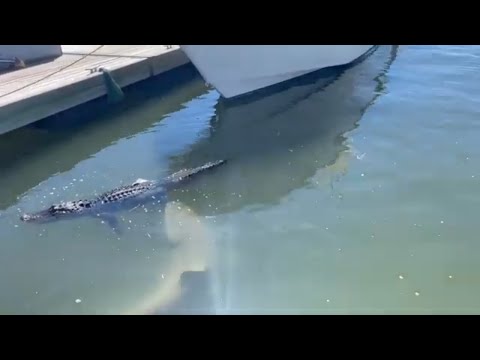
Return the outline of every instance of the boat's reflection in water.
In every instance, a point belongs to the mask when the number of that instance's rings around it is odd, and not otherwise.
[[[287,89],[260,95],[243,103],[220,100],[217,105],[216,115],[211,121],[210,131],[186,152],[171,160],[173,170],[184,167],[195,166],[210,160],[228,159],[230,163],[212,174],[192,183],[187,189],[177,192],[174,197],[191,208],[198,216],[220,216],[242,211],[268,207],[281,201],[292,191],[308,186],[313,181],[318,181],[318,173],[327,168],[345,171],[350,156],[354,156],[346,141],[348,133],[356,128],[365,111],[383,91],[382,79],[397,55],[397,46],[380,46],[368,57],[354,66],[346,69],[324,71],[306,77]],[[201,285],[194,283],[197,279],[203,283],[203,289],[212,288],[213,296],[205,297],[205,291],[188,291],[189,303],[197,303],[196,296],[213,299],[209,306],[204,307],[206,312],[228,312],[228,299],[234,296],[236,284],[233,274],[227,272],[229,253],[235,251],[235,244],[223,245],[216,255],[218,264],[212,264],[209,276],[188,276],[189,288],[201,289]],[[222,264],[222,271],[217,270],[216,265]],[[178,307],[173,311],[181,312]],[[339,158],[344,163],[338,164]]]

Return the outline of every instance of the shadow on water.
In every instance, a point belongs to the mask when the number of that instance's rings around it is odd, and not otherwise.
[[[356,128],[365,111],[384,91],[384,76],[395,59],[398,50],[398,46],[380,46],[371,54],[353,67],[334,69],[307,76],[290,88],[243,103],[220,100],[216,107],[216,115],[211,120],[210,132],[184,153],[172,159],[172,167],[177,168],[193,166],[215,159],[228,159],[231,164],[220,169],[216,179],[198,183],[177,195],[178,199],[192,207],[198,214],[209,215],[233,212],[249,206],[268,206],[280,201],[292,191],[309,185],[309,181],[319,170],[335,163],[341,154],[347,152],[346,134]]]
[[[123,138],[130,137],[145,131],[161,120],[164,115],[179,110],[184,103],[200,95],[206,91],[204,83],[193,66],[187,65],[144,82],[125,88],[126,100],[116,106],[109,106],[103,98],[74,109],[0,136],[0,170],[2,174],[0,181],[0,188],[5,190],[0,192],[0,211],[5,209],[17,202],[17,197],[55,174],[68,171],[84,160]]]
[[[213,174],[197,181],[191,186],[177,193],[175,197],[201,215],[219,215],[237,211],[253,206],[267,207],[280,201],[292,191],[309,185],[310,181],[320,169],[334,165],[347,150],[347,133],[355,129],[363,115],[379,96],[385,93],[385,76],[397,56],[398,46],[382,46],[362,62],[352,67],[324,71],[296,81],[294,85],[286,89],[243,101],[230,101],[222,99],[216,104],[216,115],[211,120],[209,131],[186,152],[172,159],[172,167],[177,168],[194,166],[209,160],[225,158],[231,162]],[[229,278],[228,271],[210,268],[209,273],[199,272],[190,272],[181,277],[183,297],[165,313],[221,313],[225,299],[229,298],[229,288],[234,280]],[[227,287],[221,291],[213,289],[218,284]],[[229,256],[222,252],[221,259]]]
[[[95,225],[78,228],[74,239],[69,226],[57,226],[42,234],[42,241],[28,237],[23,228],[8,228],[9,234],[23,234],[27,242],[19,241],[20,236],[5,248],[3,262],[8,263],[9,272],[0,281],[10,287],[2,301],[3,311],[18,312],[24,305],[18,305],[18,298],[26,299],[34,290],[41,289],[31,302],[29,312],[61,311],[90,312],[100,312],[137,305],[131,312],[155,313],[160,303],[170,303],[172,289],[178,292],[177,279],[181,282],[181,297],[165,310],[158,309],[158,313],[219,312],[218,300],[221,284],[231,284],[231,279],[217,281],[225,272],[218,271],[216,262],[229,257],[224,253],[210,262],[210,248],[219,232],[210,229],[207,221],[198,221],[202,215],[224,214],[255,206],[268,206],[280,201],[292,191],[307,186],[319,170],[337,162],[340,155],[348,150],[347,133],[354,129],[368,107],[385,90],[379,85],[395,56],[397,49],[385,46],[379,48],[363,62],[347,70],[331,73],[316,74],[298,81],[296,86],[244,103],[220,100],[215,107],[216,114],[198,137],[197,130],[205,125],[202,119],[195,119],[195,112],[211,111],[216,100],[213,96],[200,99],[202,106],[186,116],[188,122],[195,122],[195,137],[189,140],[190,147],[171,159],[170,172],[186,166],[197,166],[211,160],[226,158],[231,162],[211,175],[202,177],[171,197],[180,199],[181,205],[168,203],[164,224],[157,229],[145,227],[145,214],[137,213],[139,230],[124,239],[106,239],[99,241]],[[0,137],[0,169],[3,175],[0,179],[0,186],[9,190],[0,192],[0,209],[16,202],[16,197],[57,173],[70,170],[86,159],[124,138],[143,133],[160,121],[163,115],[177,110],[181,104],[207,92],[203,82],[192,69],[191,78],[179,86],[177,77],[171,73],[171,89],[167,97],[161,90],[166,81],[160,80],[158,93],[138,90],[137,101],[132,94],[119,109],[106,109],[102,115],[89,116],[93,111],[86,111],[74,120],[63,123],[60,117]],[[172,255],[152,249],[152,242],[161,237],[153,231],[163,234],[164,228],[168,238],[188,239]],[[175,133],[184,131],[175,124],[155,133],[155,139],[165,147],[165,135],[176,141]],[[28,277],[18,258],[30,264]],[[82,308],[73,303],[77,293],[82,297]],[[152,237],[136,235],[145,231],[152,231]],[[11,285],[12,274],[21,280]],[[28,243],[28,252],[22,249]],[[117,303],[113,308],[108,302]]]

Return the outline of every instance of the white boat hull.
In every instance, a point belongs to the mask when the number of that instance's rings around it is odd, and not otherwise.
[[[181,48],[206,81],[218,90],[224,98],[231,98],[245,94],[293,79],[318,70],[329,67],[349,64],[369,51],[375,45],[180,45]]]
[[[59,57],[63,54],[62,49],[62,45],[0,45],[0,57],[10,58],[17,57],[27,63],[30,62],[40,61],[46,59],[51,59]]]

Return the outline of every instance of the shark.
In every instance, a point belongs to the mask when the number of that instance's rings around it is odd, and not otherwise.
[[[114,231],[119,232],[119,226],[116,213],[123,210],[132,209],[142,205],[153,199],[161,198],[165,198],[169,191],[183,185],[188,181],[207,171],[218,167],[226,163],[226,160],[218,160],[205,163],[202,166],[180,170],[160,180],[150,180],[139,178],[132,183],[115,188],[90,199],[81,199],[57,203],[52,205],[45,209],[35,212],[22,214],[19,220],[29,223],[48,223],[56,221],[74,219],[83,216],[90,216],[99,218],[108,223]]]

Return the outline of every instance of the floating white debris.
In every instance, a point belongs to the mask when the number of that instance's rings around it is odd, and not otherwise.
[[[329,303],[330,301],[330,299],[327,299],[326,302]]]
[[[363,173],[362,172],[361,177],[364,177],[365,174]]]
[[[399,279],[402,280],[405,278],[401,275],[399,275]]]
[[[166,278],[165,277],[164,274],[161,275],[162,279]]]
[[[146,235],[150,238],[151,238],[151,236],[148,232]]]
[[[82,302],[82,300],[80,299],[76,299],[75,302],[76,303],[78,304]]]
[[[418,292],[413,293],[416,295],[414,296],[419,296],[421,294]]]
[[[445,222],[442,220],[439,222],[442,224]]]
[[[449,275],[448,278],[451,279],[454,277],[451,275]]]

